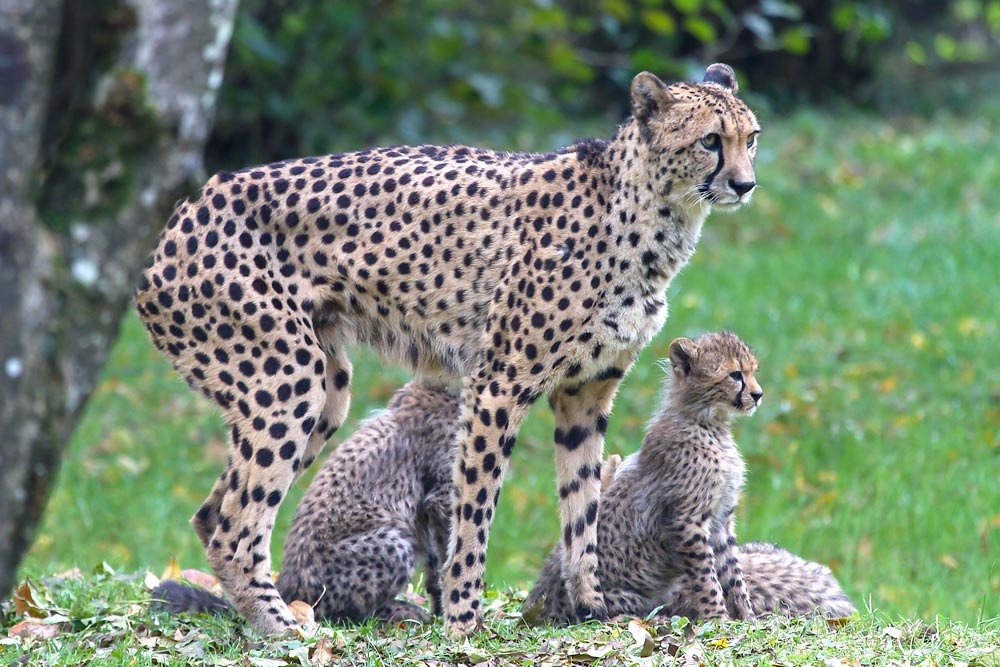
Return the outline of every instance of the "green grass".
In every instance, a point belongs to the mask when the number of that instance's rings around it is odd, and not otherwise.
[[[945,620],[894,622],[882,614],[864,614],[849,621],[828,622],[822,619],[761,619],[754,623],[693,624],[684,619],[625,620],[563,628],[528,628],[520,618],[521,593],[491,591],[487,597],[487,628],[465,641],[452,641],[443,636],[443,624],[378,626],[371,623],[352,627],[322,626],[314,637],[266,641],[248,634],[244,624],[225,618],[174,616],[149,611],[141,575],[120,576],[106,571],[79,581],[69,579],[35,585],[36,601],[61,632],[55,639],[0,638],[0,662],[33,665],[147,666],[169,664],[274,667],[286,665],[441,665],[464,664],[513,665],[816,665],[836,667],[853,665],[1000,666],[1000,625],[993,623],[973,629],[964,624]]]
[[[772,540],[810,559],[829,563],[859,607],[869,604],[894,618],[945,618],[968,624],[1000,617],[1000,348],[997,344],[1000,311],[1000,115],[993,104],[961,117],[883,119],[849,113],[834,117],[811,113],[764,120],[755,204],[744,212],[710,217],[697,255],[671,287],[670,320],[624,383],[611,418],[607,451],[628,453],[639,445],[644,424],[655,409],[662,372],[658,364],[673,337],[726,328],[734,330],[758,350],[765,400],[757,415],[738,423],[737,436],[751,468],[737,527],[742,539]],[[59,482],[23,572],[37,576],[106,561],[117,569],[160,571],[173,556],[185,567],[208,568],[188,520],[224,466],[224,424],[209,404],[185,387],[147,340],[131,313],[87,413],[68,450]],[[543,401],[534,407],[520,435],[490,543],[488,577],[491,585],[523,587],[532,580],[558,534],[553,473],[550,413]],[[407,376],[362,350],[355,354],[356,386],[348,427],[376,409]],[[304,485],[300,482],[283,507],[272,553],[280,559],[280,542]]]

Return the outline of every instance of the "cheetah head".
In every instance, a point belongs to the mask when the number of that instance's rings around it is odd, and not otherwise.
[[[734,71],[726,64],[713,64],[707,68],[702,82],[666,85],[652,73],[643,72],[635,76],[631,86],[632,107],[640,141],[648,145],[650,175],[661,196],[685,208],[707,205],[722,210],[734,210],[749,203],[756,186],[754,164],[760,127],[754,113],[737,97],[738,87]]]
[[[675,404],[693,408],[695,412],[725,419],[731,416],[752,415],[762,400],[763,392],[755,377],[758,367],[754,353],[741,339],[731,332],[706,333],[695,341],[682,337],[676,339],[668,346],[673,378],[670,391],[674,396]]]

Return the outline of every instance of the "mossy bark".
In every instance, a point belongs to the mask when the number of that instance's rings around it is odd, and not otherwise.
[[[0,595],[5,595],[14,584],[17,564],[29,546],[59,466],[62,451],[93,388],[124,311],[142,263],[173,202],[203,177],[201,155],[208,132],[238,0],[6,0],[0,7],[0,159],[0,434]]]

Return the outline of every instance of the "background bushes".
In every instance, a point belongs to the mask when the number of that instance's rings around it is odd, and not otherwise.
[[[459,0],[243,0],[227,67],[218,120],[208,155],[210,168],[235,167],[287,157],[388,142],[517,140],[516,127],[548,133],[551,147],[570,140],[563,127],[569,119],[606,117],[616,123],[625,113],[627,84],[634,73],[647,68],[670,80],[697,77],[707,63],[721,60],[733,65],[751,85],[748,89],[782,108],[795,103],[839,100],[891,110],[933,108],[969,87],[969,74],[988,72],[1000,32],[1000,0],[897,1],[821,0],[565,0],[498,0],[476,4]]]

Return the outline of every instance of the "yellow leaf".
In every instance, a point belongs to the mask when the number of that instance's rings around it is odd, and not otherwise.
[[[883,393],[889,393],[893,392],[896,388],[898,384],[898,379],[894,376],[888,376],[882,380],[879,384],[879,390]]]
[[[913,332],[910,336],[910,342],[913,348],[917,350],[922,350],[926,347],[927,341],[927,337],[921,332]]]
[[[944,554],[938,559],[941,563],[950,569],[954,570],[958,569],[959,565],[958,561],[950,554]]]
[[[728,646],[727,638],[724,636],[721,638],[709,641],[707,644],[714,647],[725,648]]]
[[[170,580],[179,579],[181,572],[181,570],[175,557],[171,557],[168,562],[169,563],[160,577],[161,580]]]
[[[979,336],[982,332],[982,326],[975,317],[966,317],[959,320],[957,327],[960,334],[964,336]]]

